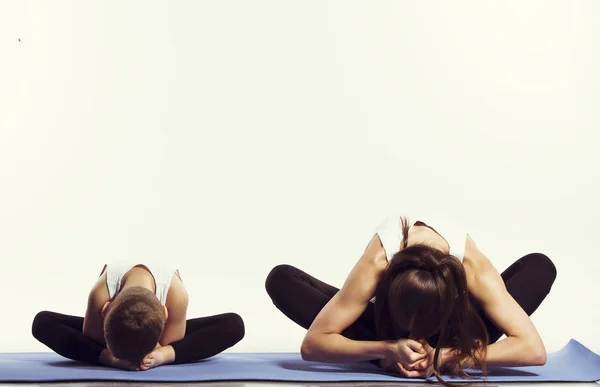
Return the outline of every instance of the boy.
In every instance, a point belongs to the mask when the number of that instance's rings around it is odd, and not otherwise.
[[[33,321],[32,332],[34,337],[62,356],[75,360],[129,370],[145,370],[165,364],[193,362],[213,356],[234,345],[244,337],[244,322],[238,314],[230,313],[187,320],[188,295],[178,270],[164,265],[141,265],[112,264],[105,265],[98,280],[89,293],[87,309],[84,318],[45,311],[38,313]]]

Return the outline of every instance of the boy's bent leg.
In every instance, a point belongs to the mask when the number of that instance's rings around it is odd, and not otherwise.
[[[197,361],[214,356],[233,346],[243,339],[245,332],[244,322],[240,316],[234,313],[227,313],[217,315],[198,318],[188,320],[186,326],[186,333],[183,339],[171,344],[175,354],[174,364],[179,364]]]
[[[83,317],[66,315],[48,311],[42,311],[35,316],[32,325],[32,333],[35,338],[61,356],[74,360],[93,364],[97,364],[101,353],[105,347],[88,337],[84,336],[82,331],[83,325]]]

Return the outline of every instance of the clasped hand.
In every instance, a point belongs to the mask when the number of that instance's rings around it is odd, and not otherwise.
[[[411,378],[429,378],[433,373],[433,363],[435,351],[425,340],[401,339],[391,343],[391,352],[389,357],[380,361],[380,366],[389,371],[396,372],[404,376]]]
[[[162,351],[167,348],[157,344],[154,350],[150,353],[146,355],[140,364],[135,364],[126,360],[115,358],[107,347],[101,354],[100,359],[100,363],[116,368],[132,371],[144,371],[161,365],[166,362],[165,355]]]

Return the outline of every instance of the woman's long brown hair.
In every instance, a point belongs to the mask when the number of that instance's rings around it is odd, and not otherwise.
[[[375,320],[379,340],[396,340],[409,337],[425,339],[435,348],[434,361],[434,373],[438,381],[446,386],[452,386],[442,378],[441,373],[446,372],[468,378],[464,368],[473,368],[482,370],[485,376],[486,348],[489,340],[486,328],[478,314],[474,309],[468,296],[466,276],[463,266],[457,258],[426,245],[407,246],[408,234],[408,221],[402,217],[403,233],[403,248],[395,254],[380,281],[375,296]],[[440,370],[440,351],[443,347],[458,350],[450,369]]]

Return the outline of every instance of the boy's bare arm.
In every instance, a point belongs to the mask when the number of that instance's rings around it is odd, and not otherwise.
[[[166,304],[168,312],[168,315],[162,335],[159,341],[160,346],[165,346],[180,340],[185,336],[188,304],[188,293],[179,277],[176,275],[173,279],[167,298]]]
[[[108,291],[105,284],[106,278],[106,273],[103,273],[99,278],[91,290],[88,296],[87,306],[83,324],[83,334],[88,337],[104,345],[105,343],[103,324],[102,308],[109,299]]]

